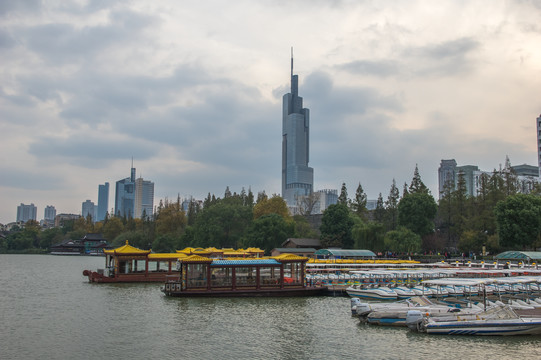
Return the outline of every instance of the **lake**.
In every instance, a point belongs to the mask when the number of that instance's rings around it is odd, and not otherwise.
[[[349,297],[271,298],[167,298],[160,292],[161,284],[90,284],[82,274],[82,270],[103,268],[105,260],[101,257],[80,257],[41,255],[0,255],[0,359],[94,359],[117,358],[146,359],[365,359],[446,359],[458,357],[465,359],[541,359],[541,336],[500,337],[436,336],[414,333],[405,328],[391,328],[366,325],[351,317]]]

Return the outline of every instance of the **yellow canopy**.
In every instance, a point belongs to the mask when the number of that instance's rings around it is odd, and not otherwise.
[[[271,257],[272,258],[278,260],[308,260],[308,258],[306,257],[300,256],[293,254],[288,253],[284,253],[277,256]]]
[[[173,259],[182,259],[188,257],[188,255],[181,253],[152,253],[148,255],[149,260],[158,260],[162,259],[166,260]]]
[[[104,250],[104,253],[114,255],[114,254],[119,255],[125,255],[129,254],[144,255],[148,254],[152,251],[150,250],[142,250],[129,245],[128,240],[126,240],[126,244],[125,245],[115,249],[109,250]]]

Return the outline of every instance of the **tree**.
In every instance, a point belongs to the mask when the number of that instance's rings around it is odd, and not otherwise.
[[[383,199],[381,192],[380,192],[377,199],[376,203],[376,207],[374,211],[374,220],[378,223],[383,225],[385,221],[386,213],[386,212]]]
[[[308,195],[304,196],[301,196],[297,198],[297,206],[301,215],[309,215],[313,213],[315,206],[319,203],[320,197],[320,193],[318,192],[313,192]]]
[[[356,250],[357,249],[368,249],[377,252],[383,251],[385,249],[384,244],[384,236],[385,232],[383,224],[379,223],[371,222],[365,223],[361,221],[357,221],[352,229],[352,236],[354,240]]]
[[[422,181],[419,172],[417,164],[416,164],[412,181],[409,187],[409,192],[410,194],[415,193],[429,193],[428,189]]]
[[[241,239],[252,222],[253,214],[251,207],[242,205],[237,199],[231,197],[219,201],[207,208],[204,208],[198,216],[194,228],[194,238],[192,246],[201,247],[208,247],[213,246],[218,248],[231,247],[238,247]]]
[[[500,245],[506,249],[517,248],[524,249],[531,248],[540,236],[541,228],[541,198],[531,195],[518,194],[510,196],[505,200],[500,202],[496,205],[495,212],[499,235]]]
[[[277,214],[282,217],[286,220],[290,219],[289,211],[286,203],[284,199],[279,196],[275,195],[269,199],[265,197],[260,200],[253,208],[253,212],[254,220],[264,215],[273,214]]]
[[[169,253],[173,252],[178,248],[179,240],[179,236],[172,233],[158,235],[152,244],[152,250],[157,253]]]
[[[319,238],[319,235],[316,230],[312,229],[306,217],[302,215],[295,215],[294,214],[293,219],[295,223],[295,232],[294,237],[297,238]]]
[[[396,185],[395,179],[393,179],[389,194],[386,202],[387,224],[387,230],[395,230],[398,225],[398,206],[400,198],[399,191]]]
[[[261,248],[268,254],[275,248],[279,247],[282,243],[294,234],[294,222],[288,222],[281,216],[277,214],[271,213],[262,216],[254,220],[247,233],[246,239],[243,243],[247,246],[253,246]]]
[[[392,252],[412,254],[420,250],[421,246],[421,237],[417,234],[409,229],[401,226],[398,230],[389,231],[384,238],[385,247]]]
[[[340,247],[348,249],[353,247],[354,243],[351,233],[354,222],[350,215],[348,207],[344,204],[338,203],[329,206],[325,211],[322,218],[322,222],[320,228],[321,236],[320,238],[322,247]]]
[[[351,205],[353,212],[357,215],[362,219],[364,220],[366,219],[367,207],[366,209],[367,201],[367,196],[364,191],[360,182],[356,190],[355,197],[352,202]]]
[[[156,236],[168,234],[172,234],[178,237],[181,236],[187,224],[187,221],[183,209],[181,208],[180,199],[176,199],[178,201],[170,203],[166,201],[161,209],[157,213],[155,222],[156,226]]]
[[[338,202],[339,204],[348,205],[348,197],[346,185],[347,184],[343,183],[341,189],[340,194],[338,198]]]
[[[412,193],[405,196],[400,200],[398,207],[399,219],[399,225],[408,228],[420,236],[423,236],[429,234],[434,231],[434,223],[433,221],[437,212],[437,206],[433,197],[426,193]]]
[[[112,241],[119,235],[124,231],[124,226],[120,218],[118,217],[111,217],[107,223],[103,225],[103,237],[109,241]]]

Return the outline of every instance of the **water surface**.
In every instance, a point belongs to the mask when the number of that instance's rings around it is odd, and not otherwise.
[[[90,284],[82,274],[82,270],[102,268],[105,260],[100,257],[80,257],[41,255],[0,255],[0,359],[94,359],[117,358],[146,359],[446,359],[454,358],[473,359],[541,359],[541,336],[501,337],[435,336],[413,333],[404,328],[391,328],[363,325],[350,315],[349,299],[344,297],[278,298],[166,298],[160,291],[161,284]]]

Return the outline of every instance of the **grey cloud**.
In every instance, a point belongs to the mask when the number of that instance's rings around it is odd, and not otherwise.
[[[337,65],[336,68],[353,74],[362,75],[366,75],[382,77],[386,77],[399,74],[400,72],[400,66],[396,61],[388,60],[359,60]]]
[[[63,174],[57,174],[50,172],[43,172],[42,169],[36,166],[19,166],[15,168],[7,166],[1,166],[0,171],[2,174],[2,186],[17,189],[21,189],[30,191],[43,190],[59,190],[65,187],[64,176]]]
[[[417,69],[414,72],[421,76],[432,75],[437,75],[448,76],[470,72],[476,61],[469,58],[480,46],[479,42],[472,38],[460,38],[460,39],[408,49],[403,52],[406,59],[410,59],[416,63],[412,66]],[[423,64],[423,68],[417,68],[417,64]]]
[[[78,131],[66,139],[48,136],[37,137],[29,146],[29,153],[39,159],[50,161],[62,162],[78,166],[83,166],[91,168],[102,168],[108,165],[110,161],[118,159],[128,159],[132,156],[142,160],[150,158],[156,154],[158,149],[149,142],[139,141],[135,142],[128,139],[122,139],[117,137],[113,140],[108,138],[90,135],[83,131]]]
[[[4,28],[0,28],[0,49],[7,49],[13,47],[16,43],[13,37],[10,33],[9,31]]]
[[[136,35],[148,26],[155,23],[157,19],[146,15],[128,11],[122,12],[112,12],[109,16],[111,23],[107,25],[90,26],[78,28],[70,24],[48,24],[16,29],[20,41],[26,43],[29,49],[38,54],[45,60],[56,66],[68,63],[87,61],[96,56],[102,55],[105,50],[115,44],[124,44],[133,43]]]
[[[0,3],[0,16],[4,16],[14,12],[31,13],[37,13],[41,11],[42,5],[42,0],[2,0]]]

